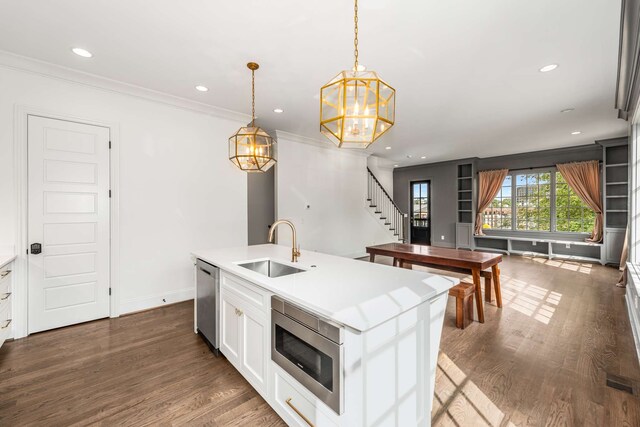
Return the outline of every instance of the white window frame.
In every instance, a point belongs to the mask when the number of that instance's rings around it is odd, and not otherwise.
[[[520,234],[554,234],[570,236],[588,236],[590,232],[557,231],[556,191],[556,175],[558,172],[556,167],[546,167],[544,168],[534,168],[528,169],[510,170],[507,175],[511,177],[511,228],[500,228],[485,230],[491,234],[501,235]],[[516,199],[517,175],[537,174],[538,173],[550,173],[550,230],[521,230],[517,229],[517,204]]]

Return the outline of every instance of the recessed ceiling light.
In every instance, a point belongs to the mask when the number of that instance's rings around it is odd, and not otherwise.
[[[568,108],[561,110],[561,113],[566,113],[574,111],[574,108]]]
[[[195,89],[201,92],[207,92],[209,90],[206,86],[200,85],[196,86],[195,85]]]
[[[421,159],[426,159],[426,156],[421,156]]]
[[[574,131],[570,133],[573,135],[578,135],[582,133],[581,131]]]
[[[79,56],[86,58],[90,58],[94,55],[92,53],[84,49],[80,48],[72,48],[72,52]]]
[[[551,64],[544,66],[538,70],[541,72],[543,72],[543,73],[552,71],[558,68],[558,64]]]
[[[393,147],[390,146],[385,147],[386,150],[389,150]]]
[[[398,167],[399,165],[398,164],[394,164],[394,167]]]
[[[282,113],[285,111],[281,108],[275,108],[273,111],[276,113]]]

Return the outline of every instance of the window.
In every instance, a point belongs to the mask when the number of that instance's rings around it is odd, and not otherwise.
[[[512,178],[509,174],[505,179],[499,192],[488,208],[484,211],[484,219],[491,229],[512,229],[512,199],[511,195],[512,191]]]
[[[428,227],[429,211],[428,213],[429,205],[429,182],[421,182],[419,183],[414,183],[412,190],[412,222],[414,227]]]
[[[547,172],[539,173],[521,174],[515,175],[516,183],[516,230],[531,231],[551,231],[551,173]]]
[[[571,189],[560,173],[556,173],[556,230],[568,232],[592,232],[595,221],[595,212],[587,207],[575,193]]]
[[[524,231],[546,231],[590,233],[593,229],[596,214],[587,206],[581,200],[570,188],[560,173],[552,169],[528,172],[511,172],[505,179],[499,192],[484,213],[484,229]]]

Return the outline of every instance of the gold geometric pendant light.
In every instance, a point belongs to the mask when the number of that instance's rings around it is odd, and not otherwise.
[[[252,120],[248,127],[242,127],[233,135],[229,139],[229,159],[239,168],[244,171],[251,172],[265,172],[276,163],[276,145],[274,140],[267,132],[260,128],[255,126],[255,72],[259,67],[258,63],[251,62],[246,65],[251,70],[252,76]]]
[[[355,61],[353,70],[341,72],[328,83],[321,88],[320,123],[320,129],[322,133],[339,147],[366,148],[389,129],[395,123],[395,90],[378,76],[375,71],[365,71],[363,67],[358,65],[358,0],[355,0],[354,15],[354,51]]]

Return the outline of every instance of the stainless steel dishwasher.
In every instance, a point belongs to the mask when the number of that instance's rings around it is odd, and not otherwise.
[[[213,352],[218,356],[219,348],[219,332],[220,328],[218,316],[220,304],[219,300],[220,296],[220,269],[204,261],[197,259],[196,263],[197,275],[197,322],[196,327],[198,332]]]

